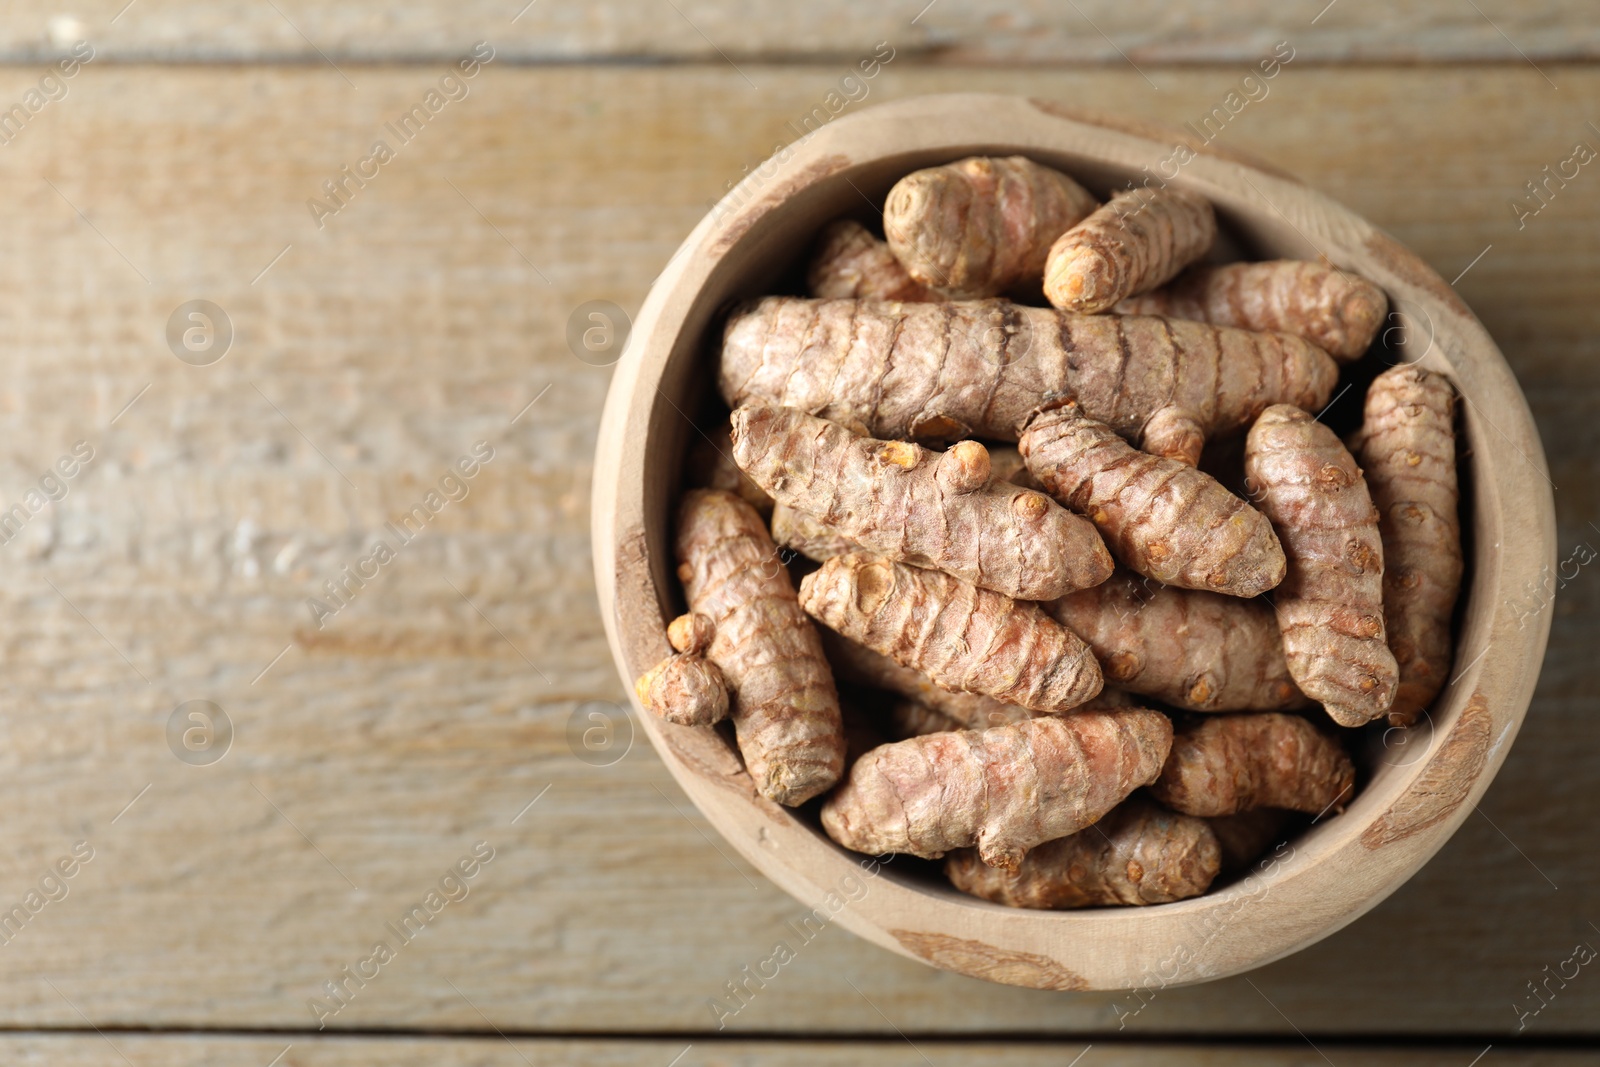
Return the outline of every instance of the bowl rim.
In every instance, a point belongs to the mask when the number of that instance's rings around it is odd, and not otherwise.
[[[878,945],[939,968],[1008,984],[1050,989],[1141,989],[1140,1005],[1149,991],[1227,977],[1289,955],[1342,928],[1389,896],[1437,852],[1474,808],[1505,758],[1531,700],[1551,625],[1548,609],[1529,620],[1509,594],[1555,561],[1555,514],[1542,447],[1523,393],[1494,342],[1450,286],[1416,255],[1356,214],[1273,167],[1180,132],[1020,96],[957,92],[901,99],[834,119],[751,171],[691,232],[651,287],[615,371],[598,435],[592,516],[595,580],[608,642],[625,685],[670,651],[663,626],[674,602],[662,487],[646,484],[651,442],[687,416],[669,394],[684,389],[716,307],[706,307],[705,291],[719,269],[768,251],[788,206],[823,195],[848,179],[914,156],[904,170],[974,154],[1019,154],[1135,176],[1186,146],[1189,157],[1171,183],[1207,195],[1223,216],[1246,221],[1277,255],[1327,259],[1371,279],[1389,294],[1394,326],[1430,343],[1415,363],[1448,374],[1465,400],[1460,427],[1472,460],[1470,561],[1454,675],[1434,705],[1423,750],[1368,782],[1342,815],[1316,824],[1242,878],[1203,896],[1167,905],[1051,912],[1009,908],[895,876],[892,863],[848,853],[790,811],[759,797],[733,748],[717,732],[662,723],[629,696],[635,718],[689,798],[740,854],[797,900]],[[1493,419],[1474,398],[1493,398]]]

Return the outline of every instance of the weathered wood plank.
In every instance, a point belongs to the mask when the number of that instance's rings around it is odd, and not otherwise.
[[[106,1036],[27,1035],[0,1037],[0,1053],[8,1064],[61,1066],[206,1067],[220,1063],[254,1067],[413,1067],[661,1067],[850,1067],[865,1062],[891,1067],[961,1067],[978,1062],[1004,1067],[1058,1067],[1087,1052],[1085,1067],[1097,1057],[1134,1067],[1306,1067],[1324,1060],[1305,1042],[1280,1046],[1121,1046],[1107,1043],[1013,1044],[917,1041],[732,1041],[506,1040],[499,1038],[351,1038],[286,1034],[281,1037],[155,1036],[117,1033]],[[1458,1067],[1478,1049],[1322,1046],[1345,1067]],[[1525,1067],[1573,1067],[1600,1062],[1600,1054],[1571,1051],[1536,1051],[1517,1058]]]
[[[530,61],[635,58],[719,62],[804,57],[857,58],[885,40],[901,53],[956,63],[1247,64],[1288,40],[1304,62],[1556,61],[1594,58],[1600,51],[1600,30],[1583,0],[1551,0],[1537,6],[1487,0],[1476,5],[1434,0],[1384,8],[1325,0],[1204,0],[1179,6],[1150,1],[1081,0],[1075,4],[1022,0],[999,7],[974,0],[906,0],[872,6],[825,0],[801,6],[774,1],[730,5],[703,0],[610,0],[606,3],[569,5],[513,0],[432,0],[402,5],[367,3],[331,5],[299,0],[260,5],[239,0],[114,0],[65,14],[44,4],[13,1],[0,5],[0,57],[16,60],[47,55],[57,42],[86,37],[106,56],[123,61],[291,61],[317,64],[417,59],[447,61],[478,40],[490,40],[505,58]]]
[[[647,749],[600,767],[575,759],[567,729],[582,701],[621,701],[587,576],[587,499],[594,428],[609,373],[575,359],[562,339],[574,307],[601,298],[631,309],[711,196],[764,155],[837,81],[835,68],[749,68],[756,90],[727,68],[486,70],[319,230],[305,204],[437,81],[427,70],[361,68],[356,93],[331,69],[125,69],[92,66],[0,152],[0,189],[9,223],[0,292],[8,375],[0,390],[0,510],[11,507],[80,438],[96,452],[63,499],[30,519],[5,552],[0,813],[0,900],[15,904],[81,839],[95,857],[1,949],[0,1025],[315,1026],[308,1001],[358,963],[478,840],[497,850],[461,899],[352,994],[329,1026],[705,1031],[713,999],[806,911],[719,848]],[[1590,566],[1563,592],[1539,702],[1484,809],[1414,882],[1348,931],[1250,978],[1147,996],[1053,996],[940,975],[827,929],[727,1024],[730,1031],[1070,1033],[1128,1028],[1147,1033],[1514,1033],[1526,988],[1588,940],[1600,868],[1593,846],[1593,657],[1600,579]],[[1266,156],[1352,204],[1453,277],[1492,244],[1457,286],[1502,342],[1542,421],[1565,538],[1595,537],[1596,269],[1600,261],[1600,175],[1588,167],[1520,230],[1507,202],[1587,132],[1577,101],[1600,93],[1600,71],[1557,67],[1558,96],[1530,69],[1289,69],[1218,140]],[[1157,93],[1136,73],[891,69],[871,98],[962,88],[1027,92],[1168,122],[1187,121],[1235,83],[1231,71],[1156,69]],[[496,449],[469,489],[319,629],[307,605],[481,439]],[[169,714],[193,698],[219,702],[238,729],[232,752],[212,767],[186,766],[167,747]],[[225,307],[237,336],[215,366],[180,364],[163,337],[174,308],[199,297]],[[1595,1033],[1600,983],[1585,972],[1526,1022],[1533,1035]],[[0,76],[0,99],[18,98],[32,74]]]

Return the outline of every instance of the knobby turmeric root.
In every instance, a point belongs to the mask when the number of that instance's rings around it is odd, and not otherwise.
[[[953,728],[980,729],[1009,724],[1041,714],[1031,710],[1002,702],[978,693],[958,692],[939,685],[921,671],[902,666],[893,660],[824,627],[821,634],[825,652],[838,677],[849,683],[886,690],[948,718]]]
[[[997,710],[972,723],[963,722],[917,699],[903,698],[890,702],[886,714],[887,725],[898,740],[933,733],[967,729],[981,729],[1004,725],[1038,717],[1036,713],[1019,707],[992,702]],[[1120,690],[1105,688],[1095,697],[1073,709],[1072,714],[1094,711],[1133,707],[1137,704],[1130,695]]]
[[[1068,835],[1094,822],[1134,790],[1155,778],[1171,745],[1172,727],[1164,715],[1143,708],[1039,718],[988,730],[931,734],[879,747],[854,764],[845,782],[829,797],[822,810],[822,825],[831,838],[847,848],[873,854],[896,852],[936,860],[952,849],[976,846],[985,863],[1015,870],[1031,847]]]
[[[826,298],[855,298],[892,301],[929,301],[939,299],[939,295],[913,279],[892,253],[887,243],[877,238],[861,223],[848,219],[840,219],[830,224],[822,231],[807,272],[807,287],[812,296]]]
[[[1103,685],[1100,670],[1086,644],[1033,603],[1014,600],[938,571],[928,570],[862,553],[834,557],[800,582],[800,601],[805,610],[827,627],[929,677],[946,688],[983,694],[1045,714],[1068,711],[1095,696]]]
[[[725,329],[719,374],[720,392],[731,407],[759,401],[796,408],[872,437],[946,442],[972,436],[1015,442],[1024,421],[1047,395],[1072,395],[1086,414],[1157,454],[1193,457],[1197,441],[1242,429],[1269,405],[1282,402],[1319,410],[1331,397],[1338,369],[1327,353],[1291,335],[1256,333],[1177,319],[1140,316],[1079,316],[997,300],[932,304],[766,297],[735,310]]]
[[[1211,203],[1201,197],[1173,189],[1146,189],[1123,192],[1058,238],[1049,252],[1044,275],[1045,296],[1054,307],[1085,314],[1105,311],[1127,297],[1159,286],[1206,253],[1218,233]]]
[[[674,619],[668,627],[669,644],[677,651],[637,679],[635,691],[642,705],[649,711],[667,721],[686,726],[709,726],[725,718],[729,710],[729,695],[721,670],[704,656],[714,636],[714,626],[706,615],[688,614]]]
[[[795,806],[833,786],[843,770],[844,742],[837,692],[815,628],[798,605],[794,587],[756,510],[728,492],[693,489],[685,494],[679,511],[677,545],[678,573],[692,613],[709,617],[715,630],[705,656],[722,671],[732,696],[731,714],[738,746],[759,792],[777,803]]]
[[[686,465],[686,481],[691,487],[723,490],[737,495],[764,516],[773,512],[773,502],[770,496],[758,486],[737,466],[732,457],[731,426],[726,422],[708,431],[699,431],[690,449]]]
[[[823,562],[834,556],[858,550],[859,546],[827,525],[805,513],[780,503],[773,506],[771,518],[771,534],[776,543],[817,562]]]
[[[1259,331],[1285,332],[1304,338],[1341,361],[1353,361],[1366,353],[1387,313],[1387,298],[1381,289],[1366,280],[1326,264],[1291,260],[1279,260],[1191,268],[1167,286],[1122,301],[1113,309],[1122,314],[1164,315]]]
[[[1462,579],[1463,561],[1459,523],[1452,387],[1445,377],[1407,365],[1380,374],[1368,389],[1358,454],[1378,512],[1384,559],[1383,601],[1388,643],[1399,667],[1399,681],[1387,721],[1396,726],[1410,726],[1435,698],[1448,677],[1452,661],[1451,617]]]
[[[889,248],[913,279],[953,300],[995,296],[1022,281],[1039,278],[1053,240],[1096,208],[1095,197],[1066,175],[1021,156],[1001,158],[975,157],[909,174],[892,187],[885,204],[884,225]]]
[[[1278,585],[1285,573],[1285,555],[1268,519],[1198,469],[1133,449],[1106,424],[1085,417],[1075,401],[1059,401],[1036,414],[1027,424],[1018,446],[1031,472],[1048,492],[1093,523],[1121,563],[1133,570],[1167,584],[1250,598]]]
[[[1265,602],[1176,588],[1120,572],[1104,584],[1043,604],[1046,611],[1091,646],[1107,682],[1180,708],[1201,711],[1281,710],[1302,707],[1309,703],[1289,677],[1276,616]]]
[[[902,698],[892,701],[886,710],[886,719],[892,739],[901,740],[935,733],[948,732],[964,729],[963,725],[945,714],[915,700]],[[1032,718],[1031,713],[1024,712],[1024,718]]]
[[[1292,817],[1291,813],[1280,809],[1261,807],[1230,815],[1211,817],[1207,821],[1215,834],[1221,849],[1221,874],[1231,874],[1245,870],[1266,853],[1269,847],[1280,841]]]
[[[1040,493],[992,481],[987,451],[977,441],[964,441],[939,454],[912,443],[860,438],[842,427],[791,408],[749,404],[733,411],[733,457],[742,469],[778,502],[816,517],[843,537],[887,558],[944,571],[980,586],[1019,599],[1046,600],[1103,582],[1112,572],[1112,559],[1093,526]]]
[[[1171,812],[1138,796],[1129,798],[1090,827],[1031,849],[1014,872],[988,866],[973,850],[955,850],[946,859],[946,874],[957,889],[991,901],[1015,907],[1042,909],[1063,909],[1110,905],[1147,905],[1165,903],[1202,895],[1222,868],[1218,838],[1205,820]]]
[[[1339,811],[1354,792],[1354,765],[1339,743],[1306,720],[1292,714],[1266,713],[1209,716],[1177,730],[1167,762],[1150,790],[1155,799],[1175,811],[1196,816],[1223,816],[1267,806],[1320,815],[1337,805]]]
[[[1289,671],[1298,686],[1343,726],[1358,726],[1385,715],[1394,699],[1398,667],[1387,645],[1384,618],[1384,559],[1377,514],[1357,463],[1331,430],[1297,407],[1275,406],[1263,413],[1246,437],[1246,472],[1262,509],[1273,522],[1288,558],[1288,574],[1274,597]]]

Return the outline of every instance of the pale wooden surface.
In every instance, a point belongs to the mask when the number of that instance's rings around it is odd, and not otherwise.
[[[157,1067],[264,1067],[365,1067],[374,1063],[395,1067],[635,1067],[854,1067],[865,1062],[886,1067],[970,1067],[974,1062],[1004,1067],[1063,1067],[1079,1056],[1084,1067],[1113,1062],[1124,1067],[1315,1067],[1331,1061],[1345,1067],[1460,1067],[1483,1048],[1377,1048],[1302,1042],[1257,1047],[1221,1044],[1212,1046],[1176,1045],[1116,1046],[1105,1041],[1016,1044],[913,1041],[896,1037],[867,1043],[862,1041],[570,1040],[510,1040],[495,1035],[447,1039],[287,1036],[217,1037],[157,1037],[119,1033],[102,1036],[35,1035],[0,1038],[0,1056],[17,1065]],[[1600,1062],[1600,1055],[1578,1051],[1525,1051],[1514,1054],[1523,1067],[1573,1067]],[[1492,1050],[1480,1062],[1489,1067],[1498,1062]]]
[[[0,155],[8,239],[0,306],[11,356],[0,402],[6,507],[79,437],[98,453],[65,500],[7,546],[1,888],[15,902],[76,839],[93,841],[97,858],[1,951],[0,1025],[308,1028],[307,1002],[479,838],[500,850],[471,892],[352,1002],[334,1026],[551,1032],[706,1031],[707,1001],[804,909],[720,851],[643,742],[613,767],[589,767],[570,755],[564,730],[578,701],[621,699],[590,592],[586,538],[590,454],[608,372],[576,361],[562,340],[568,313],[585,299],[611,299],[631,310],[706,203],[830,88],[834,67],[745,67],[757,89],[721,63],[676,69],[492,67],[319,233],[303,202],[435,80],[429,68],[359,69],[356,93],[331,68],[89,68]],[[1291,69],[1223,135],[1331,193],[1414,248],[1450,279],[1493,243],[1457,286],[1507,352],[1545,433],[1565,549],[1595,534],[1596,267],[1600,264],[1600,172],[1587,169],[1520,233],[1506,200],[1585,133],[1583,102],[1600,98],[1600,76],[1588,68],[1549,66],[1558,94],[1526,65],[1415,69]],[[1593,660],[1600,578],[1590,566],[1562,593],[1539,698],[1489,799],[1433,864],[1373,914],[1315,948],[1244,979],[1161,993],[1128,1027],[1144,1034],[1478,1034],[1515,1050],[1516,1000],[1581,939],[1597,944]],[[731,1032],[1102,1033],[1115,1029],[1117,996],[1032,993],[935,973],[829,929],[728,1026]],[[960,88],[1023,92],[1176,123],[1228,90],[1236,71],[1158,69],[1158,94],[1135,71],[937,71],[904,65],[873,82],[874,98]],[[304,602],[480,437],[498,449],[471,491],[319,634]],[[202,295],[227,307],[238,330],[233,351],[215,367],[187,368],[167,352],[161,330],[176,304]],[[221,702],[239,729],[233,752],[209,769],[182,765],[162,732],[173,706],[192,697]],[[1586,971],[1528,1023],[1528,1036],[1596,1035],[1600,982]],[[25,66],[0,75],[0,99],[16,99],[38,74]],[[550,391],[512,427],[507,422],[548,384]]]
[[[477,40],[489,40],[509,60],[637,58],[715,62],[826,56],[853,61],[886,40],[902,55],[953,63],[1230,63],[1243,66],[1288,40],[1301,60],[1325,62],[1548,61],[1591,59],[1600,54],[1600,24],[1587,0],[1545,0],[1535,5],[1502,0],[1422,0],[1379,8],[1359,0],[1201,0],[1179,5],[1153,0],[1019,0],[1001,5],[973,0],[900,0],[869,4],[822,0],[801,4],[770,0],[734,4],[709,0],[610,0],[579,4],[523,0],[426,0],[402,5],[365,2],[332,4],[308,0],[135,0],[101,0],[50,11],[35,2],[0,2],[0,58],[46,55],[56,40],[86,34],[107,57],[121,60],[355,62],[453,58]]]

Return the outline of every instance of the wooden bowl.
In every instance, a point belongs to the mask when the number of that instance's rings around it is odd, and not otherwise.
[[[1529,613],[1524,590],[1555,557],[1554,509],[1540,441],[1519,387],[1494,342],[1448,284],[1414,254],[1358,216],[1271,167],[1196,142],[1183,134],[1081,113],[1049,102],[986,93],[922,97],[864,110],[830,123],[751,174],[693,231],[645,300],[611,386],[597,449],[592,527],[597,588],[611,647],[626,685],[669,652],[663,624],[682,610],[669,529],[701,396],[714,389],[720,315],[733,299],[766,293],[805,256],[815,232],[832,217],[861,211],[909,171],[973,155],[1022,154],[1060,168],[1103,195],[1167,161],[1181,143],[1196,152],[1173,183],[1206,196],[1249,258],[1326,258],[1382,286],[1389,295],[1408,358],[1451,377],[1463,398],[1463,526],[1469,555],[1452,680],[1423,724],[1409,731],[1371,732],[1361,790],[1344,814],[1320,820],[1248,875],[1198,898],[1167,905],[1052,912],[1008,908],[963,896],[911,860],[890,861],[875,872],[824,836],[811,817],[771,804],[755,792],[735,750],[717,731],[672,726],[642,712],[636,716],[678,782],[707,818],[747,860],[800,901],[886,948],[941,968],[1004,983],[1054,990],[1157,988],[1217,979],[1274,961],[1332,933],[1382,901],[1428,860],[1471,812],[1504,759],[1528,706],[1546,644],[1550,612]]]

